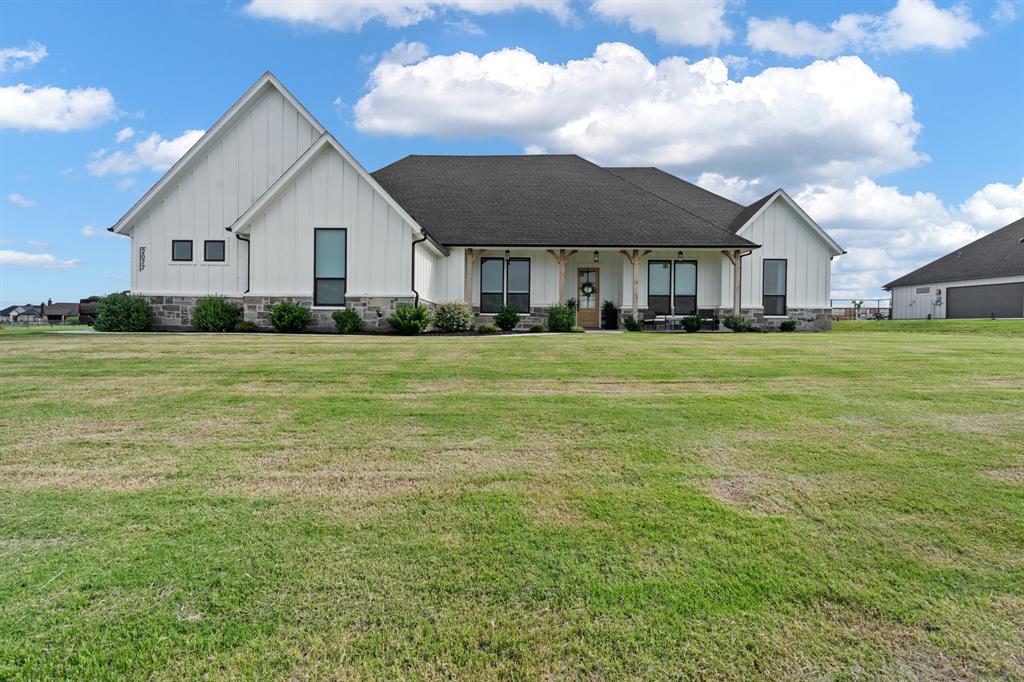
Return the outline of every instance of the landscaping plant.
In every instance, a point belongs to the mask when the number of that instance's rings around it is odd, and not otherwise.
[[[532,333],[542,333],[548,331],[544,324],[534,324],[528,329]]]
[[[684,329],[687,333],[694,333],[699,331],[702,326],[702,319],[697,315],[689,315],[683,317],[681,322]]]
[[[750,318],[742,315],[730,314],[725,317],[723,322],[724,326],[734,332],[749,332],[754,330],[752,321]]]
[[[418,335],[426,330],[432,319],[432,313],[428,307],[404,304],[398,306],[388,319],[389,323],[396,332],[401,335]]]
[[[94,328],[99,331],[114,332],[137,332],[146,330],[149,326],[151,318],[151,311],[149,303],[145,299],[125,293],[114,293],[102,298],[98,304],[98,313]]]
[[[643,325],[642,320],[630,314],[623,318],[623,324],[626,330],[630,332],[641,332],[643,329]]]
[[[610,300],[604,300],[602,307],[602,328],[608,330],[614,330],[618,328],[619,311],[614,302]]]
[[[511,305],[505,304],[501,308],[496,316],[495,321],[496,326],[502,330],[508,332],[513,330],[519,323],[519,313],[518,309]]]
[[[225,332],[232,331],[236,325],[241,314],[240,308],[234,303],[227,300],[221,296],[211,296],[200,300],[193,311],[192,316],[192,325],[196,330],[208,332]]]
[[[443,333],[454,333],[472,330],[475,322],[473,311],[468,305],[458,302],[445,302],[436,306],[434,313],[434,325],[437,330]]]
[[[362,325],[362,319],[356,310],[349,308],[332,312],[332,318],[339,333],[344,334],[351,334],[359,331]]]
[[[797,320],[788,319],[781,322],[779,328],[780,332],[792,332],[796,331],[797,327]]]
[[[575,324],[575,313],[574,308],[567,304],[555,304],[549,309],[547,327],[550,332],[569,332]]]
[[[243,320],[236,323],[234,330],[235,332],[239,332],[248,333],[257,332],[259,329],[258,325],[252,321]]]
[[[282,301],[273,307],[269,316],[269,320],[275,331],[285,333],[295,333],[303,331],[311,320],[311,310],[290,301]]]
[[[478,325],[477,332],[484,335],[495,334],[498,332],[498,328],[494,325],[489,323]]]

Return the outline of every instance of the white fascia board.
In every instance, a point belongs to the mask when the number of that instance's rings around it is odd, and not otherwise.
[[[742,236],[744,231],[776,201],[780,198],[793,208],[828,246],[835,256],[843,255],[847,252],[803,210],[783,189],[778,189],[770,199],[735,233]]]
[[[120,234],[127,234],[133,221],[171,184],[174,178],[193,162],[231,123],[268,87],[276,88],[284,98],[297,109],[310,125],[321,135],[326,131],[323,126],[280,82],[269,70],[261,76],[216,122],[164,175],[160,180],[147,191],[131,209],[108,230]]]

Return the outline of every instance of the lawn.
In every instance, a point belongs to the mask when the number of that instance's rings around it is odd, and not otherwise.
[[[0,679],[535,678],[1024,678],[1024,323],[976,322],[974,327],[850,323],[829,334],[670,335],[660,334],[429,338],[250,335],[94,335],[0,332]]]

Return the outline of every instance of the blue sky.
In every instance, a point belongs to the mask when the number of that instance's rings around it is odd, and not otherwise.
[[[656,165],[746,203],[782,185],[851,252],[835,263],[834,296],[876,295],[884,282],[1024,214],[1024,5],[1019,0],[957,4],[924,0],[849,3],[712,0],[687,3],[537,0],[356,0],[348,2],[254,0],[222,3],[5,3],[0,10],[0,305],[77,298],[128,288],[128,240],[104,232],[265,70],[270,70],[371,170],[411,153],[574,152],[608,165]]]

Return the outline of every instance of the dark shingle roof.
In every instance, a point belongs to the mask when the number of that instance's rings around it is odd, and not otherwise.
[[[885,285],[885,289],[901,286],[975,279],[1024,275],[1024,226],[1024,217],[924,266]]]
[[[63,316],[78,315],[78,303],[52,303],[46,305],[44,308],[46,315],[61,315]]]
[[[525,246],[748,247],[757,246],[693,211],[687,210],[575,155],[522,155],[514,156],[409,156],[373,173],[374,179],[440,243],[453,246]]]
[[[701,187],[654,167],[627,168],[613,167],[608,170],[643,189],[686,209],[695,214],[721,227],[729,228],[735,219],[744,209],[742,205],[711,192]]]

